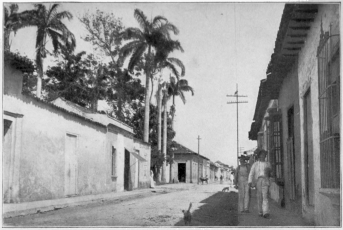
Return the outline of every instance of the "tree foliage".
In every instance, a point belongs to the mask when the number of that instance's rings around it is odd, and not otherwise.
[[[90,67],[96,63],[90,63],[93,61],[91,56],[86,57],[85,59],[86,53],[85,51],[75,54],[71,54],[67,52],[63,52],[62,56],[62,60],[58,62],[56,66],[53,66],[48,69],[46,73],[48,77],[44,82],[45,88],[47,92],[47,100],[51,101],[59,97],[60,97],[84,107],[90,107],[92,100],[90,87],[87,83],[87,75],[89,75],[91,71]]]
[[[120,47],[122,42],[122,38],[119,35],[124,29],[121,19],[116,17],[113,13],[106,13],[102,11],[97,10],[95,14],[86,13],[81,17],[79,19],[84,25],[88,32],[84,40],[91,43],[95,49],[101,50],[104,54],[112,59],[112,63],[116,61],[118,57]]]
[[[47,41],[48,37],[50,38],[53,46],[53,50],[56,55],[59,50],[63,49],[67,50],[72,53],[75,48],[76,44],[75,38],[73,34],[66,26],[61,20],[66,19],[71,20],[73,17],[71,13],[67,11],[58,11],[60,4],[53,4],[47,9],[44,4],[34,4],[34,10],[25,11],[20,14],[28,16],[25,19],[25,26],[30,26],[37,27],[36,46],[36,63],[38,76],[37,83],[37,90],[36,88],[37,97],[41,96],[42,87],[43,71],[43,61],[46,57],[49,52],[46,48]]]
[[[144,71],[146,76],[145,87],[146,85],[145,94],[145,98],[144,133],[143,138],[147,143],[149,140],[149,126],[150,92],[150,81],[153,75],[154,63],[154,54],[153,49],[156,49],[164,41],[171,41],[170,33],[178,34],[179,33],[178,29],[165,18],[161,16],[157,16],[153,19],[149,21],[144,13],[140,9],[135,9],[134,16],[139,24],[140,28],[127,28],[121,35],[122,38],[128,42],[121,48],[120,55],[121,60],[129,59],[128,66],[128,71],[133,71],[137,67],[137,63],[141,63],[143,56],[144,58]]]
[[[123,32],[124,28],[120,18],[115,17],[113,13],[110,14],[97,10],[95,14],[86,13],[79,19],[84,25],[88,32],[84,40],[91,43],[95,49],[100,50],[103,55],[110,58],[110,61],[106,64],[104,64],[103,72],[109,79],[109,85],[106,96],[107,103],[112,106],[113,110],[111,114],[118,119],[124,122],[128,122],[132,114],[135,107],[135,103],[142,103],[144,90],[140,80],[132,76],[128,71],[122,67],[123,63],[119,60],[119,51],[122,43],[122,39],[119,35]]]
[[[154,171],[154,172],[162,166],[162,162],[166,160],[157,148],[157,138],[158,118],[158,114],[157,107],[153,105],[150,105],[149,127],[150,127],[149,133],[149,137],[151,145],[151,167]],[[130,124],[134,128],[135,138],[139,139],[143,139],[144,123],[144,107],[140,106],[135,114],[132,118]],[[167,120],[167,152],[169,155],[172,151],[171,149],[173,145],[172,141],[175,136],[175,132],[171,126],[171,119],[168,115]],[[166,157],[169,159],[169,156]]]

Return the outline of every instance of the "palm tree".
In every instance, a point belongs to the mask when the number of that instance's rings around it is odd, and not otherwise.
[[[32,14],[28,13],[27,11],[23,13],[18,13],[19,8],[17,4],[10,4],[9,8],[4,7],[4,51],[10,51],[10,43],[9,38],[12,31],[15,33],[20,29],[29,25]]]
[[[163,69],[169,69],[172,73],[177,79],[185,75],[185,67],[182,62],[178,59],[174,58],[168,58],[169,54],[175,50],[179,50],[183,52],[183,49],[178,41],[170,40],[165,40],[163,39],[158,42],[157,47],[155,59],[154,58],[156,69],[161,73]],[[161,132],[161,126],[162,126],[161,122],[162,104],[166,108],[165,104],[167,103],[166,92],[167,87],[168,89],[168,83],[160,81],[157,92],[158,97],[158,146],[159,146],[158,150],[161,150],[161,141],[162,137]],[[167,131],[166,124],[166,112],[164,116],[163,143],[163,148],[162,153],[165,158],[166,154]],[[162,166],[162,181],[165,182],[166,180],[166,162],[164,162]],[[170,75],[170,80],[174,80],[173,79]],[[178,67],[181,71],[181,74],[178,70]],[[162,73],[159,78],[162,79]],[[163,96],[161,95],[163,90]]]
[[[49,36],[52,42],[55,55],[59,49],[65,49],[71,52],[75,50],[76,43],[74,35],[69,30],[62,21],[62,19],[66,18],[70,21],[73,17],[71,13],[67,11],[58,12],[59,4],[53,4],[48,10],[44,4],[34,4],[35,10],[27,11],[22,13],[29,13],[32,17],[29,22],[30,26],[37,26],[36,49],[36,62],[38,75],[37,84],[37,97],[40,97],[42,88],[43,66],[43,59],[46,57],[47,51],[45,48],[47,41],[47,36]]]
[[[144,126],[144,133],[143,138],[145,142],[149,142],[149,126],[150,88],[150,79],[152,78],[153,64],[154,62],[153,53],[160,44],[159,42],[162,40],[169,41],[171,40],[169,32],[173,32],[176,36],[179,32],[178,29],[165,18],[161,16],[157,16],[152,20],[149,21],[142,11],[138,9],[135,9],[134,16],[138,22],[141,29],[135,28],[127,28],[123,34],[122,32],[122,37],[126,40],[130,40],[130,42],[124,45],[121,50],[121,57],[123,60],[130,56],[128,67],[129,71],[133,71],[135,67],[141,60],[144,56],[145,60],[144,71],[146,76],[145,91],[145,103]]]
[[[192,87],[188,85],[188,81],[184,79],[180,79],[182,80],[178,80],[175,84],[175,81],[173,81],[169,84],[168,93],[172,97],[173,103],[170,109],[170,111],[172,118],[172,128],[174,128],[174,119],[176,110],[175,107],[175,97],[178,96],[179,96],[185,105],[186,101],[184,93],[185,92],[191,92],[193,97],[194,95],[194,91]]]
[[[155,58],[155,64],[160,74],[158,87],[157,92],[157,96],[158,118],[158,141],[157,139],[158,146],[157,146],[159,151],[161,151],[161,147],[162,135],[161,131],[162,129],[162,122],[161,124],[162,118],[161,119],[162,109],[162,105],[166,104],[161,102],[164,100],[164,92],[162,96],[162,93],[163,89],[166,89],[168,85],[167,82],[163,82],[162,79],[162,70],[166,68],[170,69],[175,76],[179,79],[180,75],[180,74],[176,67],[177,65],[181,70],[181,76],[184,76],[185,72],[185,68],[183,64],[179,59],[173,58],[167,58],[166,54],[165,56],[160,53],[162,52],[165,54],[170,53],[174,48],[171,49],[167,47],[166,46],[164,50],[162,47],[163,51],[159,50],[158,49]],[[174,49],[180,49],[183,51],[181,46],[180,45],[177,41],[171,41],[167,43],[172,43],[177,44]],[[165,164],[163,164],[162,175],[165,175]],[[160,173],[158,173],[157,178],[160,179]],[[165,150],[161,152],[165,155],[166,151]],[[165,182],[165,177],[164,180]]]
[[[192,97],[194,95],[194,91],[193,88],[188,85],[188,81],[184,79],[179,79],[178,77],[176,82],[175,79],[171,79],[170,83],[168,84],[167,89],[165,92],[164,114],[164,118],[166,121],[167,117],[166,111],[167,109],[167,103],[169,98],[172,97],[173,101],[173,104],[170,109],[170,113],[172,117],[172,118],[171,126],[174,131],[173,122],[175,114],[175,97],[179,95],[184,104],[186,101],[184,94],[184,92],[189,91],[192,93]],[[165,136],[163,140],[164,140],[164,145],[165,147],[167,143],[166,141],[167,137],[167,133],[166,128],[167,130],[167,125],[168,124],[164,123],[164,134]],[[174,157],[172,153],[171,157],[170,166],[170,183],[172,180],[172,163]],[[166,154],[166,148],[164,151],[165,151]]]

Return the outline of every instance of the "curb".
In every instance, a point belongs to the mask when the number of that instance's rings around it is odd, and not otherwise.
[[[123,198],[133,197],[141,194],[145,194],[149,193],[153,191],[163,191],[163,189],[157,188],[152,189],[148,189],[136,190],[128,192],[121,192],[91,195],[74,197],[58,199],[29,202],[13,204],[14,203],[8,204],[3,204],[3,218],[7,218],[32,214],[41,213],[49,211],[52,211],[68,207],[72,207],[94,203],[101,201],[115,200]]]

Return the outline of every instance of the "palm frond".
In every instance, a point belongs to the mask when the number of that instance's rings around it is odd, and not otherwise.
[[[132,27],[128,28],[123,32],[119,35],[119,37],[125,40],[135,39],[142,40],[144,36],[143,35],[143,34],[141,30],[137,28],[130,28]]]
[[[66,18],[69,20],[73,19],[73,15],[69,12],[68,11],[65,11],[57,13],[55,17],[54,18],[58,20],[60,20]]]
[[[19,28],[21,28],[29,26],[37,26],[39,25],[38,21],[39,23],[40,18],[39,18],[37,10],[27,10],[18,14],[18,19],[20,23],[18,24],[20,25]]]
[[[184,104],[186,103],[186,99],[183,92],[181,90],[178,94],[178,95]]]
[[[136,48],[135,53],[134,51],[129,62],[128,68],[129,70],[133,70],[135,65],[137,64],[140,59],[143,55],[143,54],[145,51],[147,47],[148,46],[144,43],[143,43],[138,47]]]
[[[9,16],[9,12],[7,8],[5,6],[4,9],[4,23],[6,26],[6,22],[8,21]]]
[[[149,30],[149,23],[147,19],[147,18],[143,12],[144,11],[138,10],[140,9],[135,9],[134,14],[134,16],[138,22],[140,26],[144,31],[145,32]]]
[[[179,88],[181,89],[179,90],[186,92],[191,92],[193,97],[194,95],[194,91],[192,87],[190,86],[183,86]]]
[[[74,34],[70,32],[70,31],[62,22],[58,20],[53,20],[55,21],[51,21],[49,29],[50,30],[48,31],[53,30],[56,32],[61,34],[62,36],[61,40],[63,41],[64,45],[66,48],[71,50],[72,51],[75,49],[76,45],[76,40]]]
[[[54,20],[54,17],[55,19],[57,13],[57,9],[59,6],[59,4],[56,4],[56,3],[52,5],[48,11],[47,15],[46,16],[46,20],[49,25],[50,23],[50,21]]]
[[[38,18],[40,22],[44,22],[46,21],[47,11],[46,6],[42,4],[35,4],[34,6],[36,9],[36,13]]]
[[[175,35],[178,35],[179,31],[177,27],[170,23],[167,23],[163,24],[157,29],[162,32],[167,39],[172,39],[170,38],[170,34],[171,30]]]
[[[163,23],[167,23],[168,21],[165,17],[161,16],[158,16],[154,17],[154,18],[152,22],[152,27],[155,29]],[[161,24],[158,24],[159,23]]]
[[[176,67],[171,63],[167,61],[166,61],[163,66],[164,67],[170,69],[175,77],[178,79],[176,80],[179,80],[180,74]]]
[[[52,41],[53,46],[55,54],[61,46],[61,42],[59,42],[63,40],[63,38],[62,34],[58,33],[58,32],[51,29],[49,29],[47,34],[48,34]]]
[[[17,4],[11,4],[9,8],[10,8],[10,14],[16,14],[17,13],[19,8]]]
[[[65,45],[67,49],[73,52],[76,46],[76,40],[74,34],[73,35],[70,31],[69,33],[66,40],[65,41]]]
[[[185,76],[185,67],[182,61],[176,58],[167,58],[167,61],[171,63],[175,63],[179,68],[180,66],[181,72],[181,76]]]
[[[139,41],[133,41],[131,42],[130,42],[124,45],[120,50],[120,54],[119,54],[121,58],[126,59],[132,52],[136,50],[138,46],[143,42]]]

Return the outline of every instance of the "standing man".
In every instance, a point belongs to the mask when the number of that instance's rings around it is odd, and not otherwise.
[[[243,155],[239,157],[240,161],[240,165],[237,168],[235,173],[234,184],[236,189],[238,186],[238,211],[244,213],[249,213],[249,209],[250,189],[248,182],[248,179],[250,171],[250,165],[246,163],[247,158],[245,158],[247,157]]]
[[[265,162],[265,160],[267,153],[265,150],[260,150],[258,149],[256,150],[258,158],[258,161],[253,164],[249,175],[248,181],[250,188],[251,186],[256,187],[257,191],[257,195],[258,211],[259,216],[266,218],[269,218],[269,211],[268,196],[268,192],[270,184],[269,179],[271,171],[271,166],[269,162]]]

